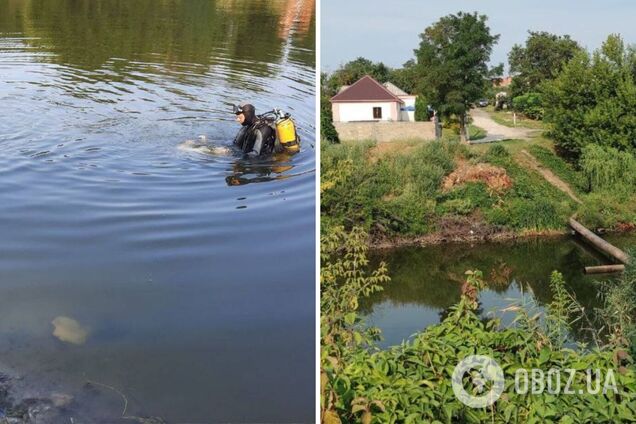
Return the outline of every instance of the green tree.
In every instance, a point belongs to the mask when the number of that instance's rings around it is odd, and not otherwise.
[[[626,47],[619,35],[610,35],[601,48],[591,55],[582,50],[564,66],[562,72],[552,81],[545,83],[543,89],[544,121],[550,124],[550,135],[554,138],[556,147],[560,154],[572,160],[577,160],[583,147],[589,144],[596,144],[617,149],[623,151],[636,152],[636,77],[634,71],[636,67],[636,51],[630,47]]]
[[[320,113],[321,139],[328,141],[332,143],[339,143],[339,139],[338,134],[335,128],[333,123],[332,112],[332,106],[329,97],[321,94]]]
[[[487,65],[494,45],[497,41],[500,35],[492,35],[486,23],[487,16],[460,12],[458,14],[445,16],[420,34],[421,41],[419,47],[415,52],[420,78],[420,91],[441,116],[448,119],[453,115],[458,117],[460,125],[460,138],[464,143],[467,139],[466,126],[466,116],[471,104],[485,95],[492,74],[501,74],[501,65],[495,69],[489,70]]]
[[[419,76],[415,61],[412,59],[403,64],[402,68],[391,69],[389,73],[388,80],[407,93],[412,94],[416,92],[419,84]]]
[[[428,108],[428,103],[422,95],[417,95],[415,103],[415,121],[428,121],[432,118]]]
[[[388,81],[390,72],[389,68],[381,62],[375,63],[368,59],[360,57],[345,64],[331,74],[326,80],[323,86],[327,95],[334,96],[343,85],[350,85],[366,75],[370,75],[381,83]]]
[[[566,63],[582,50],[576,41],[572,40],[568,35],[561,36],[545,32],[534,32],[530,31],[524,47],[516,43],[509,52],[508,59],[511,73],[515,74],[511,86],[513,98],[523,94],[538,91],[541,83],[556,77]]]

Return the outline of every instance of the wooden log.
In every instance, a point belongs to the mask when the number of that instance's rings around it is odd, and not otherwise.
[[[601,238],[586,228],[572,217],[569,220],[570,226],[582,237],[588,242],[602,252],[611,257],[624,264],[629,263],[629,256],[624,252]]]
[[[591,266],[585,267],[585,274],[597,274],[612,273],[623,272],[626,266],[621,264],[617,264],[615,265],[611,265]]]

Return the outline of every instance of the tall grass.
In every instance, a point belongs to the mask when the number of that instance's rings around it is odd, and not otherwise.
[[[604,304],[603,308],[598,311],[599,316],[606,327],[610,336],[610,343],[619,346],[631,346],[632,354],[636,354],[636,305],[634,301],[636,298],[636,262],[627,266],[625,271],[621,277],[615,280],[606,282],[602,285],[600,292]],[[636,250],[631,249],[628,253],[634,262]]]
[[[620,151],[611,147],[604,147],[594,144],[588,144],[582,150],[582,155],[579,163],[582,170],[588,180],[591,190],[594,191],[608,189],[626,189],[632,193],[636,188],[636,158],[628,152]]]
[[[340,145],[322,146],[322,197],[321,206],[323,217],[334,224],[341,223],[346,226],[361,225],[368,229],[375,225],[392,231],[409,234],[426,232],[430,230],[430,222],[429,215],[433,213],[435,204],[434,199],[444,177],[454,169],[454,156],[462,153],[465,147],[453,142],[431,142],[406,147],[404,153],[386,153],[377,158],[372,158],[373,143],[344,143]]]
[[[528,150],[542,165],[549,169],[560,178],[564,181],[569,184],[571,188],[579,193],[583,193],[589,191],[589,187],[588,180],[582,172],[574,168],[574,166],[555,154],[554,152],[542,146],[536,145],[531,145]]]
[[[505,193],[493,207],[484,211],[486,219],[492,224],[501,225],[518,230],[530,230],[537,231],[562,228],[573,208],[572,202],[540,175],[523,167],[518,164],[503,145],[498,144],[493,146],[483,154],[482,160],[504,168],[513,181],[513,187]]]

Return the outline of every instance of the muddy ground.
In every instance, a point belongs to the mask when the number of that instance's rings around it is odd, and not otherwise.
[[[43,395],[30,395],[26,393],[18,394],[16,388],[21,386],[22,378],[0,372],[0,424],[121,424],[125,423],[156,424],[165,424],[164,419],[153,417],[140,417],[127,414],[126,407],[128,402],[123,394],[118,393],[116,389],[91,382],[86,382],[79,393],[73,395],[54,391]]]
[[[425,246],[446,243],[480,243],[535,238],[560,237],[572,233],[565,228],[561,230],[551,230],[516,232],[506,228],[489,224],[481,220],[475,220],[475,216],[448,216],[442,218],[435,226],[439,229],[433,233],[415,236],[411,235],[389,235],[377,228],[371,232],[369,243],[370,247],[376,249],[388,249],[406,246]]]

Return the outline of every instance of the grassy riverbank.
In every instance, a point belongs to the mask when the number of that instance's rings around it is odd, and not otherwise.
[[[632,228],[636,222],[636,197],[629,188],[590,187],[590,177],[554,154],[550,140],[541,137],[528,141],[517,140],[481,145],[462,145],[451,139],[434,142],[408,141],[377,145],[372,142],[347,142],[322,145],[321,208],[324,229],[338,224],[350,227],[357,225],[370,232],[375,243],[402,244],[411,241],[422,244],[447,241],[484,240],[561,233],[565,231],[568,217],[575,213],[588,227],[619,231]],[[547,179],[543,170],[549,170],[558,184]]]

